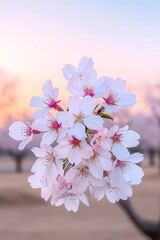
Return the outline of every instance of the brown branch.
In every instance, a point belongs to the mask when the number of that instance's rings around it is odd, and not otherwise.
[[[150,221],[145,220],[141,218],[140,217],[133,208],[129,200],[125,201],[121,200],[120,199],[119,204],[125,211],[128,216],[134,223],[139,229],[142,232],[153,240],[160,240],[160,219],[158,222]]]

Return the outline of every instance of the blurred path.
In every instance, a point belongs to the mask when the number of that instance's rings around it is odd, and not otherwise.
[[[0,240],[62,240],[66,239],[73,240],[143,240],[147,239],[139,233],[137,229],[132,224],[117,204],[113,205],[111,204],[105,199],[99,202],[96,202],[90,199],[91,204],[89,208],[81,205],[78,213],[70,213],[65,210],[64,207],[51,207],[49,201],[47,204],[40,199],[40,194],[39,190],[32,190],[27,182],[28,174],[0,174]],[[144,217],[150,219],[157,219],[160,211],[159,201],[160,203],[160,177],[154,172],[148,171],[141,185],[134,188],[134,197],[132,198],[132,202],[136,210]]]

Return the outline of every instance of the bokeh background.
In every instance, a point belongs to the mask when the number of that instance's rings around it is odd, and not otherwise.
[[[40,192],[30,189],[27,179],[31,166],[35,160],[29,149],[31,145],[21,152],[17,151],[17,143],[8,137],[8,127],[14,121],[19,120],[32,121],[33,109],[28,108],[31,96],[40,96],[42,84],[48,79],[52,80],[54,86],[59,88],[62,105],[66,107],[68,95],[66,84],[61,70],[66,63],[77,65],[81,57],[85,56],[92,57],[99,76],[120,77],[126,80],[128,90],[137,94],[137,103],[134,107],[121,110],[115,116],[116,122],[121,126],[129,124],[131,129],[139,132],[141,136],[140,144],[136,150],[144,153],[145,157],[142,166],[145,172],[145,176],[141,185],[134,188],[134,196],[131,201],[135,210],[142,218],[157,221],[160,217],[160,0],[152,0],[70,0],[0,0],[0,239],[7,240],[43,239],[47,240],[58,239],[90,240],[137,239],[142,240],[147,239],[128,218],[124,211],[118,204],[113,205],[104,200],[98,203],[91,200],[90,209],[82,205],[76,214],[66,212],[63,207],[55,208],[44,202],[40,199]],[[35,144],[38,144],[38,139],[35,139]]]

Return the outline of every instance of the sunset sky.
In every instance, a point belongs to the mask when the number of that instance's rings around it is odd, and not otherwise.
[[[139,102],[136,109],[141,109],[141,94],[145,85],[157,82],[160,77],[160,0],[154,0],[71,0],[0,0],[0,70],[4,72],[12,78],[17,78],[19,83],[17,94],[18,101],[16,107],[17,111],[22,110],[29,110],[29,101],[32,95],[41,95],[41,85],[49,78],[53,81],[53,85],[60,88],[60,98],[66,101],[68,95],[65,88],[66,82],[63,77],[61,69],[67,63],[77,65],[81,57],[85,56],[92,57],[99,76],[120,77],[127,80],[128,84],[128,88],[137,91]]]

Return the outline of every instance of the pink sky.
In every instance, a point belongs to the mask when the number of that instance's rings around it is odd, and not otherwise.
[[[29,109],[29,101],[32,95],[41,95],[41,85],[49,78],[53,81],[53,85],[60,89],[60,97],[66,102],[68,94],[65,88],[66,84],[61,71],[62,68],[67,62],[77,66],[79,59],[83,56],[87,56],[92,57],[99,76],[107,75],[114,78],[119,77],[126,79],[128,83],[128,87],[136,91],[140,100],[137,105],[137,109],[141,109],[141,95],[144,91],[143,87],[147,83],[157,82],[160,76],[160,33],[159,29],[160,23],[160,2],[155,0],[136,0],[132,1],[122,0],[101,0],[97,1],[87,0],[69,0],[65,1],[59,0],[33,0],[35,1],[27,0],[8,0],[0,2],[0,68],[10,75],[19,79],[18,98],[16,109],[21,110]]]

